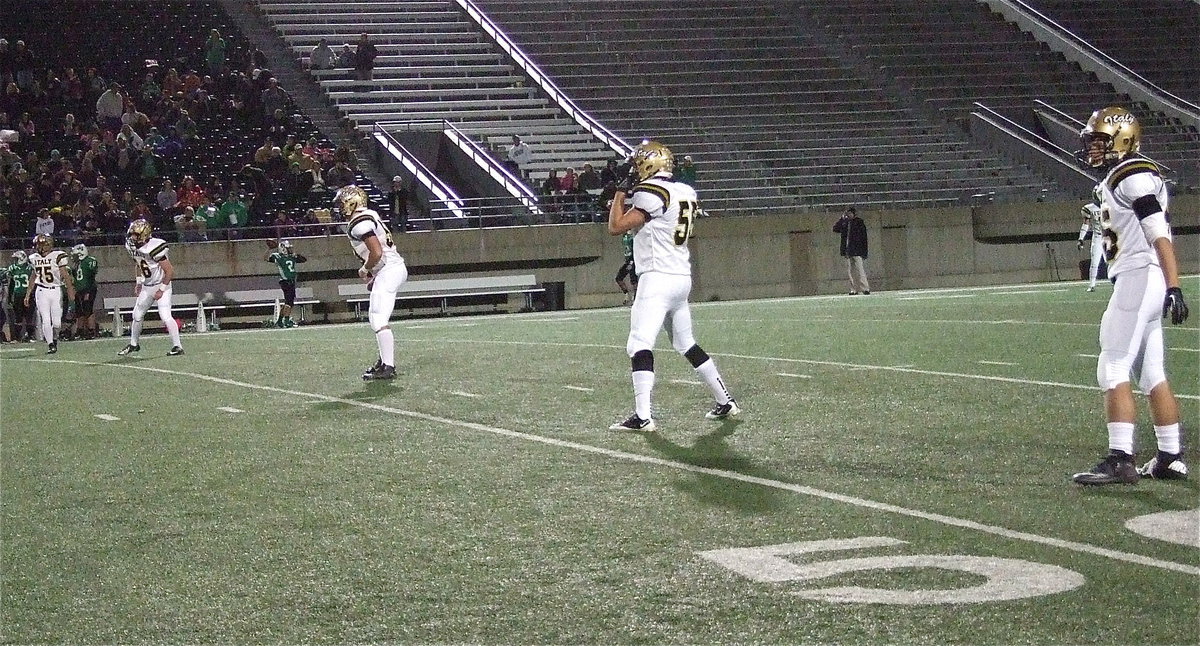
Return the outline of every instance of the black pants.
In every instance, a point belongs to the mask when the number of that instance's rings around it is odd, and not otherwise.
[[[284,300],[284,304],[290,307],[294,305],[296,293],[296,281],[280,279],[279,283],[283,292]]]

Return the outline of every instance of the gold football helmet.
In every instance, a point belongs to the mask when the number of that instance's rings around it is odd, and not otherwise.
[[[139,246],[146,243],[150,239],[152,231],[151,225],[144,219],[138,219],[131,222],[127,230],[127,239],[134,244]]]
[[[356,185],[351,184],[345,186],[338,190],[334,198],[334,205],[343,215],[346,219],[350,219],[354,212],[361,208],[366,208],[368,201],[367,195],[364,190]]]
[[[1100,168],[1112,165],[1139,151],[1141,135],[1141,127],[1136,117],[1125,108],[1110,106],[1094,112],[1080,133],[1080,140],[1083,147],[1078,156],[1091,168]]]
[[[54,246],[54,242],[52,236],[45,234],[37,234],[33,241],[33,246],[37,253],[44,256],[52,251]]]
[[[657,142],[644,140],[641,144],[634,148],[629,157],[629,162],[639,181],[644,180],[660,172],[673,173],[674,166],[673,155],[667,147]]]

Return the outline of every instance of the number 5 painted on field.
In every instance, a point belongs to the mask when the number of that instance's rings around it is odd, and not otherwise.
[[[783,556],[904,545],[906,541],[885,537],[861,537],[783,544],[750,548],[734,548],[700,552],[699,556],[758,582],[772,583],[809,581],[852,572],[909,568],[932,568],[964,572],[984,577],[988,580],[974,587],[933,590],[893,590],[852,586],[798,590],[789,593],[808,599],[834,602],[908,605],[991,602],[1047,595],[1067,591],[1083,585],[1085,578],[1076,572],[1057,566],[1015,559],[958,555],[911,555],[850,558],[799,564],[786,560]]]

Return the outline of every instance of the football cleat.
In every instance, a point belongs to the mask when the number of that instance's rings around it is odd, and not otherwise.
[[[380,362],[377,366],[370,369],[364,373],[362,377],[364,381],[381,380],[389,380],[394,379],[396,375],[396,371],[394,366],[387,365]]]
[[[58,343],[54,342],[49,344],[47,349],[46,354],[55,354],[58,350],[57,344]]]
[[[623,431],[636,431],[651,432],[655,430],[656,426],[652,419],[642,419],[635,413],[622,422],[612,424],[608,430]]]
[[[1160,450],[1155,456],[1138,469],[1139,475],[1156,479],[1179,479],[1186,480],[1188,476],[1187,467],[1182,458],[1182,454],[1174,454],[1166,453]]]
[[[118,352],[118,356],[124,356],[140,351],[140,345],[129,344]]]
[[[739,415],[741,410],[735,400],[731,399],[727,404],[718,404],[705,415],[706,418],[712,420],[722,420]]]
[[[173,346],[167,353],[168,356],[174,356],[183,355],[184,351],[182,347],[178,346]]]
[[[1139,472],[1133,463],[1133,456],[1120,451],[1112,450],[1108,455],[1089,471],[1074,474],[1072,478],[1074,482],[1083,485],[1136,484],[1140,478]]]

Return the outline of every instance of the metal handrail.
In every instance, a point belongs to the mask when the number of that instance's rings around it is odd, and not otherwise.
[[[632,149],[630,145],[576,105],[489,17],[471,0],[455,0],[465,13],[480,26],[513,61],[536,83],[570,116],[578,123],[602,141],[621,157],[627,156]]]
[[[414,155],[410,152],[384,128],[379,124],[375,124],[373,136],[383,149],[392,155],[406,169],[413,175],[417,182],[424,186],[457,217],[461,218],[465,217],[463,201],[454,191],[431,171]]]
[[[494,179],[511,195],[517,199],[535,214],[540,215],[541,211],[537,207],[538,198],[526,184],[516,177],[508,169],[497,164],[491,155],[482,149],[478,143],[448,120],[443,120],[443,134],[448,138]]]

